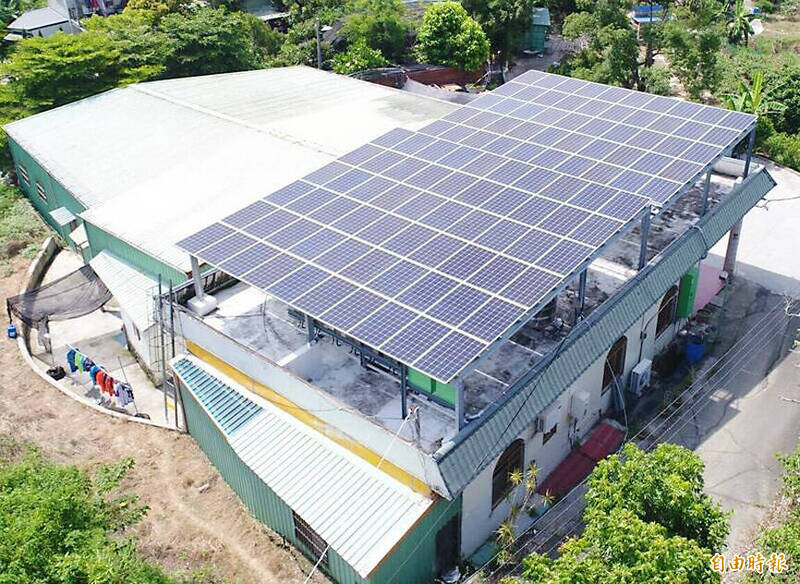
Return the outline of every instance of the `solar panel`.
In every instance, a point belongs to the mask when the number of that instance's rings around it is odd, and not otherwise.
[[[718,157],[732,148],[755,124],[754,116],[559,76],[531,71],[415,132],[396,128],[178,243],[186,250],[353,337],[446,383],[509,327],[532,314],[600,248],[642,216],[648,205],[667,205]]]

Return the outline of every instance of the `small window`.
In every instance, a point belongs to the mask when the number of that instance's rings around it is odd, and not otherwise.
[[[666,293],[661,302],[658,313],[656,329],[656,337],[660,336],[674,321],[677,309],[678,287],[673,285]]]
[[[29,176],[27,170],[22,164],[18,165],[18,173],[22,180],[26,185],[30,185],[30,181]]]
[[[37,180],[36,185],[36,191],[38,195],[42,200],[46,202],[47,198],[45,190],[43,186]]]
[[[602,393],[606,393],[616,382],[617,379],[623,374],[627,347],[627,338],[623,336],[615,342],[607,355],[604,367]]]
[[[323,538],[312,529],[310,525],[299,516],[296,512],[292,511],[292,513],[295,529],[295,536],[300,543],[312,556],[316,562],[322,557],[320,565],[328,566],[328,545]]]
[[[506,449],[500,457],[494,469],[492,480],[492,509],[510,492],[513,487],[511,480],[511,474],[522,470],[524,465],[524,443],[522,439],[517,439],[510,445]]]
[[[557,432],[558,426],[558,424],[555,424],[551,429],[543,434],[543,438],[542,443],[543,445],[547,443]]]

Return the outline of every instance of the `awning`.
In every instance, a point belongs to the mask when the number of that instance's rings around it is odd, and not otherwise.
[[[62,227],[71,223],[76,220],[76,216],[67,208],[62,206],[49,212],[50,216],[56,223]]]
[[[176,373],[220,430],[240,459],[278,496],[313,528],[334,551],[366,579],[433,504],[432,500],[414,491],[272,404],[252,393],[196,358],[189,356],[176,358],[171,364]]]
[[[559,497],[565,495],[589,475],[598,461],[615,452],[624,439],[624,432],[608,420],[597,425],[579,449],[573,451],[556,467],[538,487],[537,491],[542,494],[547,493]]]
[[[157,290],[158,280],[135,268],[107,251],[102,251],[89,262],[91,266],[110,291],[122,309],[141,332],[152,324],[153,296]]]
[[[88,238],[85,227],[82,222],[78,227],[69,234],[69,237],[72,241],[77,247],[82,248],[88,244]]]

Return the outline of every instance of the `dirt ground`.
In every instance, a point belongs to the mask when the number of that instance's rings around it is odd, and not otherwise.
[[[59,392],[30,371],[12,340],[4,339],[4,350],[0,352],[0,434],[34,444],[50,459],[89,468],[128,456],[135,459],[136,464],[123,487],[133,490],[151,510],[136,530],[141,554],[164,567],[167,571],[194,583],[302,583],[311,566],[306,559],[250,515],[190,436],[116,419],[82,406]],[[17,258],[12,265],[12,274],[0,282],[0,298],[15,295],[21,287],[29,261]],[[322,576],[315,574],[313,582],[327,582]]]

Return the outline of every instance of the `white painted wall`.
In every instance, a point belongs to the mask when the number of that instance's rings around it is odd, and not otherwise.
[[[543,445],[544,432],[534,432],[534,425],[524,434],[518,437],[526,441],[524,458],[526,467],[534,461],[539,469],[538,482],[542,482],[572,450],[571,439],[582,438],[589,433],[612,403],[612,390],[602,394],[602,383],[605,359],[605,355],[593,363],[550,407],[557,410],[558,431]],[[462,555],[468,556],[476,551],[508,516],[510,511],[508,502],[502,502],[493,510],[491,506],[492,476],[499,455],[464,489],[462,503]],[[669,343],[685,323],[684,319],[677,320],[656,339],[655,335],[660,299],[625,333],[628,339],[623,378],[627,384],[632,369],[641,359],[651,359]],[[579,417],[572,422],[569,418],[573,396],[584,391],[589,394],[589,404],[584,417],[583,411],[574,413]],[[643,330],[645,334],[643,341],[640,334]]]
[[[325,422],[330,433],[345,436],[365,446],[374,452],[384,454],[387,460],[429,485],[433,490],[445,495],[447,491],[437,465],[430,456],[417,449],[415,445],[400,438],[395,439],[392,433],[366,419],[330,395],[299,378],[289,371],[266,358],[250,350],[196,318],[182,311],[176,311],[176,329],[182,331],[184,338],[198,344],[232,367],[277,392],[301,408]]]

